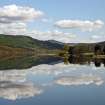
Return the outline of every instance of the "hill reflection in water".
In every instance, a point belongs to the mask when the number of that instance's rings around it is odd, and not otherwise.
[[[38,57],[34,56],[26,56],[20,57],[22,56],[18,57],[5,57],[1,59],[0,60],[0,70],[4,70],[15,69],[27,69],[32,67],[35,66],[42,64],[54,64],[58,62],[61,62],[61,58],[57,57],[42,56],[41,57],[37,56]]]
[[[0,58],[0,70],[4,70],[15,69],[27,69],[32,67],[35,66],[42,64],[47,64],[52,65],[62,62],[64,62],[64,64],[73,64],[88,65],[86,64],[91,65],[89,64],[94,63],[94,66],[99,67],[103,64],[105,67],[105,61],[104,57],[103,59],[93,59],[85,56],[81,56],[77,57],[78,56],[74,57],[76,56],[70,56],[69,58],[65,58],[63,59],[59,57],[43,56],[39,57],[29,56],[25,56],[23,57],[12,57],[14,58],[8,57]]]

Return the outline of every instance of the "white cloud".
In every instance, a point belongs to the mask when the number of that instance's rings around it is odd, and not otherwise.
[[[26,7],[24,6],[25,7],[14,5],[6,5],[8,6],[0,7],[0,23],[8,23],[22,21],[28,21],[39,18],[45,14],[41,11],[33,9],[35,8]]]
[[[32,36],[34,38],[41,40],[54,40],[62,42],[69,43],[71,40],[72,39],[76,37],[77,36],[71,33],[67,33],[60,31],[56,30],[52,31],[41,32],[41,31],[34,30],[34,31],[27,33],[27,35]]]
[[[75,20],[59,20],[61,21],[57,21],[55,24],[57,27],[62,28],[66,28],[71,29],[75,28],[80,29],[86,31],[93,31],[93,30],[102,28],[104,24],[104,22],[100,20],[93,21],[85,20],[87,21]]]
[[[12,5],[8,5],[6,6],[0,7],[0,34],[15,35],[27,35],[32,37],[36,39],[43,40],[54,40],[62,42],[68,42],[66,43],[71,42],[69,41],[77,35],[70,34],[72,33],[68,33],[57,31],[50,31],[44,32],[36,30],[33,30],[29,31],[28,27],[27,22],[32,20],[37,19],[44,15],[44,13],[42,11],[36,10],[33,8],[22,6]],[[52,21],[50,20],[52,19],[42,18],[41,22],[45,22]]]
[[[23,35],[27,30],[27,25],[24,23],[18,23],[20,22],[16,23],[2,24],[0,22],[0,32],[1,34],[12,35]]]
[[[87,75],[83,76],[68,76],[60,77],[56,80],[55,81],[56,84],[61,85],[68,86],[75,85],[73,86],[83,85],[87,85],[94,84],[99,86],[100,85],[104,82],[100,77],[92,75]]]

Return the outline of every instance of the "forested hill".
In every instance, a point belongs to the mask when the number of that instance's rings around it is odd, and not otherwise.
[[[21,48],[39,48],[54,49],[59,49],[63,48],[63,45],[59,43],[56,43],[52,41],[42,41],[35,39],[32,38],[28,36],[17,35],[17,36],[10,35],[6,35],[0,34],[0,45],[2,45],[10,47]]]

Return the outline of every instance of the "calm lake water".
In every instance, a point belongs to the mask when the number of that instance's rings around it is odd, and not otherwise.
[[[31,58],[32,59],[25,59],[21,61],[15,59],[12,59],[11,63],[10,61],[6,62],[7,60],[1,63],[0,68],[0,105],[105,105],[105,70],[104,63],[100,64],[99,60],[98,62],[95,61],[95,65],[93,62],[77,63],[64,64],[60,59],[50,58],[46,58],[42,60],[38,59],[37,58],[37,62]],[[8,63],[10,62],[11,64]]]

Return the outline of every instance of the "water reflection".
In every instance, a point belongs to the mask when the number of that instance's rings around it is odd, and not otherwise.
[[[100,67],[101,65],[102,62],[103,64],[102,60],[98,59],[94,59],[94,63],[96,67]]]
[[[39,87],[38,89],[38,86],[34,86],[34,84],[30,83],[15,83],[8,81],[0,81],[0,97],[4,98],[5,99],[14,100],[18,99],[25,98],[33,97],[34,96],[42,93],[42,91]]]
[[[35,96],[43,94],[46,92],[45,87],[50,88],[51,85],[52,87],[56,85],[63,86],[75,86],[86,85],[88,86],[92,84],[97,86],[101,86],[104,82],[103,76],[98,73],[92,69],[93,65],[89,66],[73,65],[75,64],[66,65],[62,63],[58,63],[58,64],[51,65],[45,64],[38,65],[33,67],[26,70],[27,69],[21,70],[1,70],[0,73],[0,97],[10,100],[23,99],[31,97],[35,97]],[[101,69],[103,69],[102,67]],[[48,79],[45,79],[46,78]]]
[[[25,69],[33,67],[31,66],[36,66],[42,64],[54,64],[58,62],[61,62],[61,58],[57,57],[42,56],[36,56],[38,57],[34,56],[25,56],[21,57],[22,56],[18,57],[11,57],[13,58],[9,57],[5,57],[1,59],[0,57],[0,70],[16,69]]]
[[[59,85],[69,86],[74,85],[74,86],[83,85],[87,85],[94,84],[99,86],[100,85],[105,81],[101,80],[103,79],[99,77],[94,75],[83,75],[79,76],[69,76],[59,77],[59,78],[55,80],[55,83]]]
[[[80,55],[82,56],[76,56],[72,55],[67,58],[64,58],[64,63],[66,64],[70,64],[68,63],[73,64],[78,64],[83,65],[87,64],[90,65],[93,61],[94,65],[94,66],[99,67],[103,64],[105,67],[105,58],[94,58],[94,59],[90,57],[84,56]]]
[[[102,63],[105,67],[105,60],[104,58],[100,59],[93,59],[90,57],[82,56],[76,57],[78,56],[72,56],[65,58],[62,60],[62,58],[58,57],[44,57],[46,56],[39,57],[30,56],[26,57],[22,57],[12,58],[8,58],[0,59],[0,70],[4,70],[15,69],[27,69],[32,67],[35,66],[42,64],[46,64],[53,65],[58,63],[63,62],[66,64],[74,64],[87,65],[85,64],[90,65],[93,61],[94,65],[94,66],[99,67],[101,67]]]
[[[105,59],[102,60],[102,61],[104,65],[105,68]]]
[[[92,59],[81,56],[81,59],[76,57],[71,57],[68,59],[66,60],[70,63],[67,65],[66,65],[58,58],[53,58],[46,57],[35,59],[30,57],[28,58],[24,58],[19,59],[21,60],[15,58],[13,61],[9,59],[8,64],[5,59],[4,61],[6,62],[4,65],[4,62],[0,64],[1,67],[0,68],[4,68],[6,70],[0,70],[0,95],[1,99],[15,100],[19,99],[19,100],[33,97],[34,100],[37,97],[42,97],[45,93],[49,94],[49,96],[54,95],[55,98],[56,96],[56,94],[51,94],[47,93],[48,91],[49,90],[57,86],[58,90],[63,87],[63,91],[67,91],[65,87],[69,87],[70,90],[72,86],[80,88],[80,86],[82,85],[83,86],[91,87],[95,86],[100,87],[104,85],[105,77],[105,70],[104,66],[100,66],[100,69],[99,66],[100,64],[98,63],[102,63],[105,64],[105,59]],[[94,62],[95,65],[99,65],[95,67],[92,62]],[[80,89],[80,90],[82,94],[82,90]],[[50,98],[48,97],[46,96],[46,98]],[[56,88],[55,90],[52,91],[56,91]],[[99,67],[98,68],[98,69],[95,68]],[[8,66],[6,67],[3,66]]]

